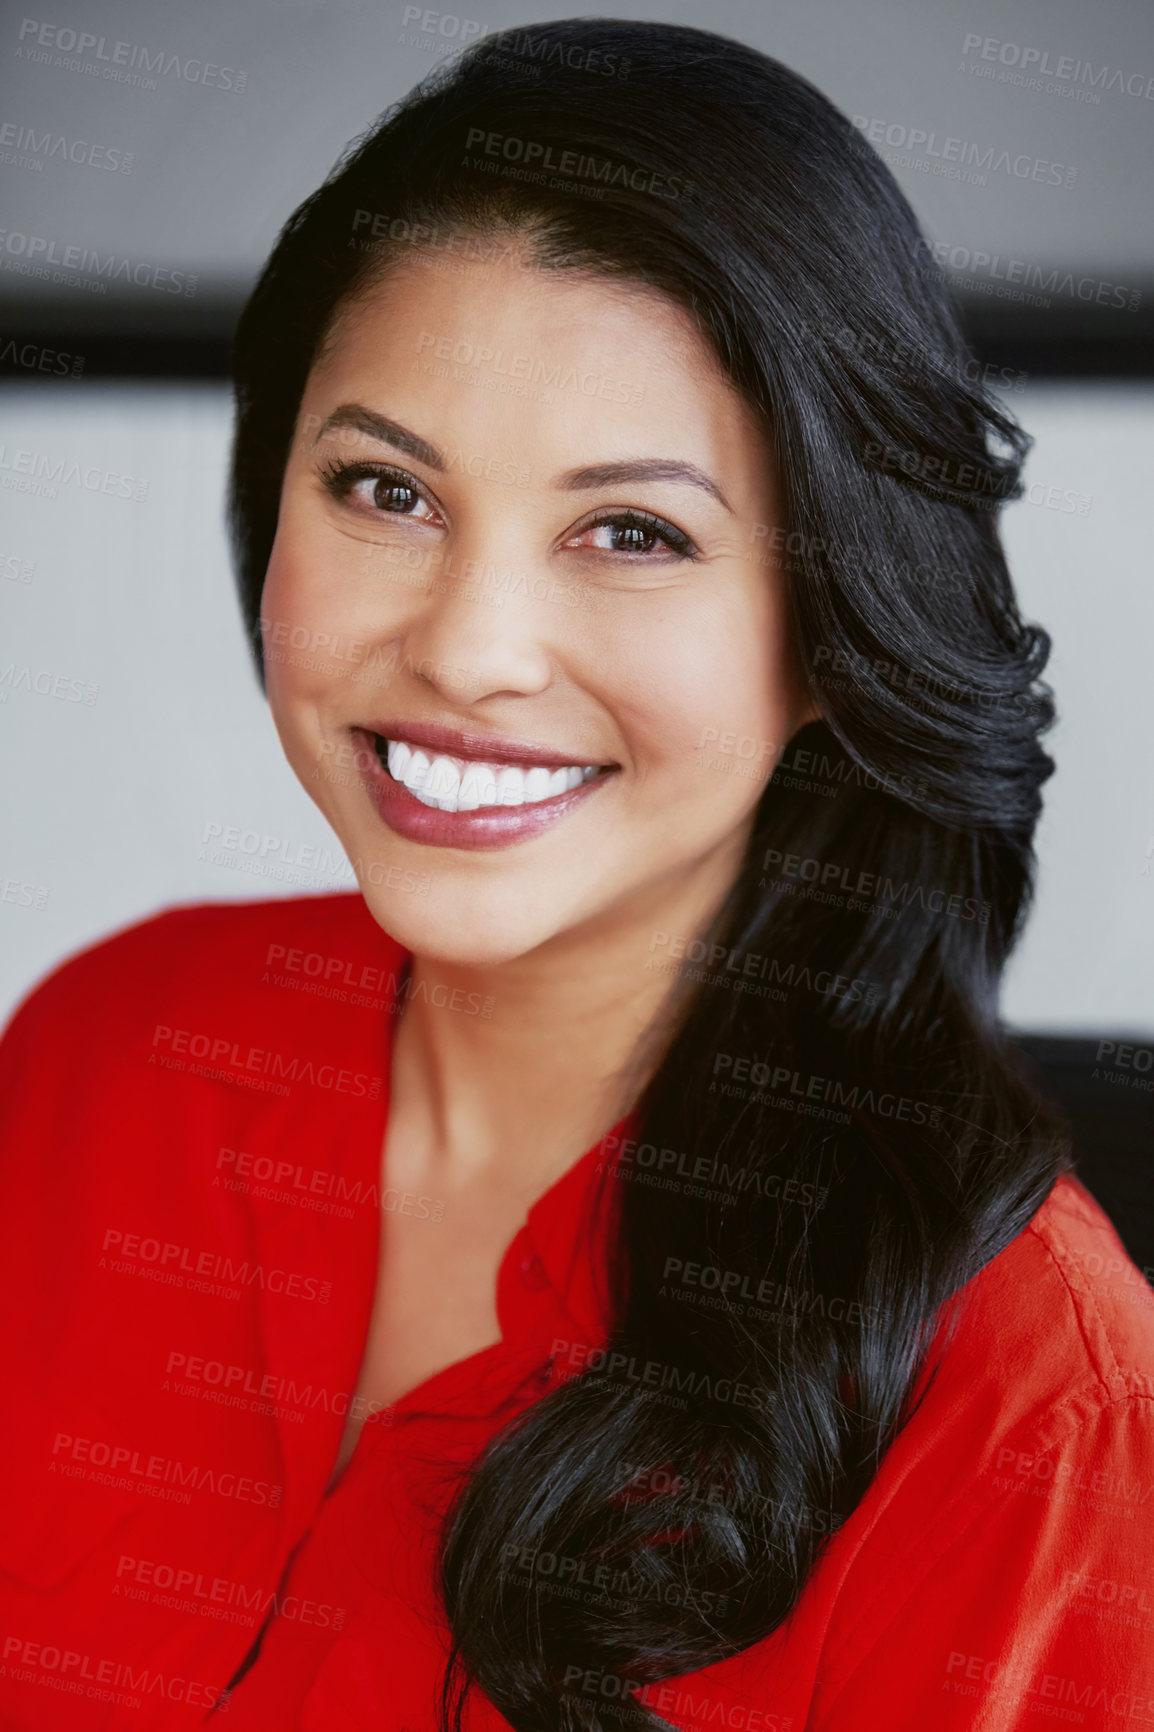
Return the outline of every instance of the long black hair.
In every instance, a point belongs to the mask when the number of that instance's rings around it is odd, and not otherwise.
[[[783,506],[759,556],[786,573],[796,643],[823,718],[794,737],[763,791],[745,865],[709,933],[654,934],[652,963],[669,971],[677,1010],[640,1101],[638,1141],[614,1153],[613,1333],[605,1351],[534,1403],[491,1443],[456,1495],[443,1535],[440,1586],[454,1641],[439,1710],[443,1727],[459,1726],[469,1682],[478,1683],[518,1732],[663,1724],[635,1695],[638,1686],[706,1666],[763,1639],[789,1614],[826,1539],[856,1508],[901,1424],[955,1294],[1027,1224],[1070,1159],[1064,1140],[1012,1060],[997,1020],[997,983],[1029,898],[1051,696],[1039,680],[1050,644],[1018,614],[999,539],[996,507],[1015,496],[1028,439],[984,388],[909,207],[887,169],[840,112],[804,79],[752,49],[703,30],[633,21],[570,19],[485,37],[382,117],[288,222],[239,324],[232,523],[244,607],[259,663],[259,603],[286,456],[309,368],[344,299],[402,258],[455,270],[515,237],[539,270],[581,268],[658,290],[690,315],[770,437]],[[723,767],[742,770],[740,741]]]

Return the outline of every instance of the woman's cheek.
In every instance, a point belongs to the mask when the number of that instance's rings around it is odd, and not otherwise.
[[[740,754],[742,758],[764,758],[773,747],[781,725],[775,688],[781,677],[766,656],[758,622],[734,616],[732,610],[698,609],[687,619],[651,636],[643,651],[647,677],[644,688],[649,700],[637,718],[653,739],[658,753],[674,768],[702,768],[702,761]]]

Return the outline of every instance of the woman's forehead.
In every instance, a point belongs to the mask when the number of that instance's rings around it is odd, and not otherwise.
[[[759,424],[682,307],[648,286],[583,272],[540,271],[502,261],[465,276],[427,272],[405,264],[365,287],[342,308],[310,378],[308,411],[326,413],[349,397],[407,421],[415,413],[433,443],[467,424],[483,437],[570,452],[575,444],[614,443],[715,465],[737,462],[737,447],[755,451],[759,467],[765,462]]]

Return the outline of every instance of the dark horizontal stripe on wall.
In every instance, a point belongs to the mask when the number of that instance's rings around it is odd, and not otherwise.
[[[231,337],[244,295],[219,293],[174,305],[154,295],[150,301],[30,301],[7,296],[0,304],[0,372],[18,378],[227,379],[230,371]],[[992,367],[1032,378],[1154,378],[1154,288],[1145,289],[1135,310],[1108,308],[1055,297],[1047,309],[974,296],[957,296],[964,326],[979,361]],[[82,361],[78,374],[58,363],[62,354]],[[36,358],[35,350],[50,351],[54,359]]]
[[[144,334],[109,331],[93,334],[24,327],[15,334],[15,354],[9,345],[10,329],[0,330],[0,373],[11,379],[26,380],[51,378],[186,380],[225,381],[231,376],[231,334]]]
[[[1023,1054],[1038,1089],[1061,1109],[1072,1134],[1078,1177],[1106,1212],[1134,1262],[1154,1279],[1154,1186],[1151,1181],[1154,1164],[1154,1036],[1060,1037],[1020,1032],[1009,1037]]]
[[[1022,307],[960,296],[957,301],[967,337],[979,359],[1034,377],[1069,378],[1154,377],[1154,287],[1148,287],[1135,310],[1116,310],[1070,303],[1042,308]]]

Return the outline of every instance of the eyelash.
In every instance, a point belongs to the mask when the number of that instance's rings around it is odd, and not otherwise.
[[[578,534],[602,527],[640,529],[657,537],[669,551],[686,560],[696,560],[700,553],[691,538],[673,524],[651,512],[631,507],[604,513],[584,525]],[[419,482],[409,473],[393,466],[366,462],[345,463],[333,458],[321,468],[321,478],[326,490],[335,500],[346,501],[355,483],[369,479],[384,480],[412,490],[425,499],[425,494]],[[630,554],[622,550],[599,549],[594,551],[616,552],[618,558],[649,559],[649,553]],[[381,513],[385,515],[405,516],[409,513]]]
[[[603,514],[584,526],[585,530],[603,527],[639,528],[657,536],[670,551],[687,560],[695,560],[698,556],[698,550],[690,538],[666,520],[652,513],[636,508],[624,509]],[[631,557],[646,558],[645,554],[632,556],[619,551],[619,557]]]
[[[423,492],[415,479],[405,471],[390,466],[364,462],[344,463],[337,459],[330,459],[321,469],[322,482],[330,495],[339,500],[345,500],[357,482],[368,479],[388,480],[397,485],[408,487],[418,493]]]

